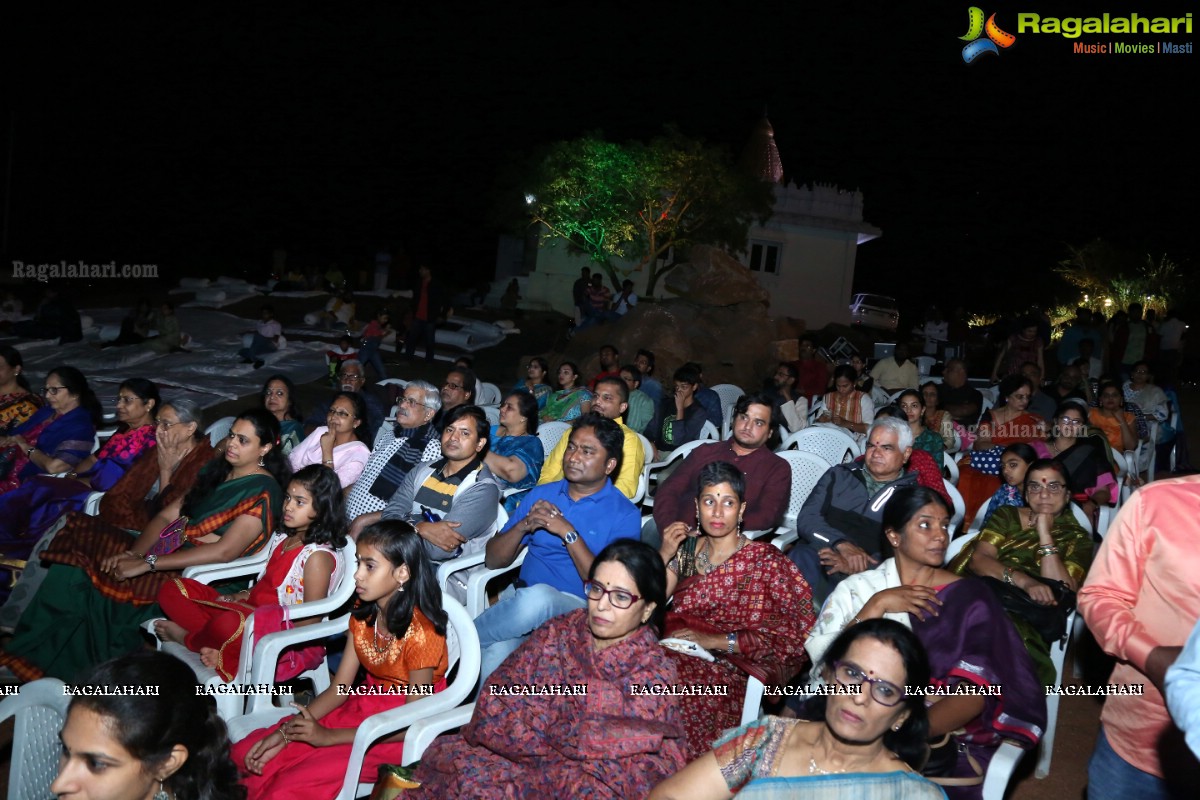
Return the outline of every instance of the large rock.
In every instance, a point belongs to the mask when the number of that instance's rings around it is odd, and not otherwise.
[[[769,303],[769,296],[749,270],[723,251],[707,245],[698,245],[691,249],[689,262],[679,265],[666,275],[665,289],[697,305],[722,307],[755,302],[765,305]]]

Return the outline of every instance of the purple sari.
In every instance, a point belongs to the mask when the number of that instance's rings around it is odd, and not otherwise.
[[[965,726],[965,732],[957,737],[985,770],[1000,743],[1007,739],[1026,750],[1035,747],[1045,728],[1047,716],[1044,687],[1038,683],[1034,666],[1019,636],[993,593],[982,581],[966,578],[939,588],[937,594],[943,602],[938,616],[923,621],[910,615],[912,629],[925,646],[929,656],[933,683],[938,686],[964,683],[1001,687],[1003,696],[986,698],[982,714]],[[982,785],[967,787],[945,787],[949,798],[981,798]],[[960,753],[954,776],[966,777],[974,774],[965,754]]]

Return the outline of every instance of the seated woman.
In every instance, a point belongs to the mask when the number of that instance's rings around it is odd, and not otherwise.
[[[143,346],[158,354],[164,354],[175,351],[181,350],[184,344],[179,322],[174,310],[174,306],[169,302],[163,302],[154,314],[153,327],[158,334],[143,341]]]
[[[138,626],[159,614],[155,603],[159,587],[188,566],[226,562],[259,550],[275,525],[281,500],[281,481],[286,484],[290,472],[276,445],[279,427],[274,417],[258,408],[240,414],[233,425],[224,455],[210,462],[188,495],[163,508],[136,539],[125,531],[107,531],[103,537],[56,536],[41,558],[53,564],[38,592],[23,613],[0,664],[9,666],[18,677],[29,680],[48,675],[70,680],[103,659],[138,648],[142,641]]]
[[[422,786],[405,794],[412,799],[457,797],[492,800],[514,796],[512,787],[521,787],[520,796],[552,798],[581,797],[642,798],[656,782],[680,769],[686,761],[679,708],[674,697],[633,695],[628,687],[671,685],[679,682],[672,660],[659,645],[651,620],[666,604],[663,561],[649,545],[631,540],[619,540],[605,547],[593,560],[585,588],[587,607],[554,618],[542,625],[491,675],[482,688],[470,723],[457,734],[439,737],[425,753],[415,776]],[[496,686],[587,684],[586,695],[577,697],[493,695]]]
[[[942,464],[945,446],[940,430],[931,429],[925,425],[926,406],[922,394],[915,389],[909,389],[902,392],[897,398],[896,403],[903,413],[913,433],[913,448],[926,451],[938,465]]]
[[[93,449],[96,429],[102,420],[101,407],[82,373],[72,367],[59,365],[47,375],[45,388],[46,404],[6,436],[0,436],[0,493],[12,491],[33,475],[66,472],[75,468]]]
[[[367,526],[356,542],[358,565],[354,574],[359,599],[351,614],[348,639],[333,683],[307,706],[277,725],[253,732],[233,746],[233,760],[245,769],[242,780],[251,798],[334,797],[342,785],[356,730],[367,717],[404,705],[407,691],[438,691],[444,688],[448,659],[446,639],[448,621],[432,563],[425,554],[423,541],[406,521],[386,520]],[[380,764],[402,760],[402,735],[373,745],[363,760],[362,779],[375,780]],[[355,686],[360,669],[366,672],[365,693],[347,694]]]
[[[810,721],[767,716],[724,734],[708,752],[656,787],[647,800],[725,800],[732,797],[769,799],[787,797],[822,798],[858,797],[897,800],[933,800],[946,797],[942,790],[919,775],[926,756],[929,722],[923,695],[906,693],[905,687],[929,685],[929,660],[918,638],[906,627],[890,620],[872,619],[845,628],[829,647],[819,669],[830,684],[859,688],[858,693],[818,696],[809,706]]]
[[[195,691],[195,676],[182,661],[161,652],[141,651],[102,664],[84,678],[82,684],[94,690],[73,696],[60,735],[62,747],[57,776],[49,787],[51,793],[61,798],[172,798],[176,800],[242,800],[244,793],[238,783],[226,728],[211,700]],[[130,695],[106,694],[103,690],[116,686],[148,687],[153,693]]]
[[[178,578],[160,587],[157,600],[168,618],[154,622],[155,631],[160,640],[179,643],[200,654],[201,661],[228,682],[238,674],[245,625],[250,616],[254,618],[253,634],[256,642],[266,635],[287,628],[288,607],[324,599],[342,580],[345,568],[338,550],[346,545],[345,511],[338,477],[328,466],[308,465],[294,474],[285,493],[281,524],[268,545],[269,555],[252,588],[225,596],[211,586],[189,578]],[[321,664],[325,656],[324,646],[318,646],[288,651],[275,680],[288,680]],[[297,623],[302,625],[320,621],[312,617]]]
[[[265,382],[262,391],[262,406],[274,416],[279,425],[281,454],[287,456],[304,438],[303,416],[296,399],[297,394],[295,386],[289,377],[282,374],[271,375]]]
[[[133,462],[156,443],[156,417],[160,400],[157,386],[148,380],[135,378],[121,383],[117,397],[117,432],[93,455],[87,456],[62,478],[46,475],[33,475],[18,488],[0,496],[0,549],[9,558],[27,558],[32,547],[40,538],[45,529],[67,511],[83,509],[92,491],[108,491],[122,477]]]
[[[207,436],[201,431],[198,405],[193,400],[179,399],[164,403],[158,415],[156,446],[141,455],[100,501],[98,517],[70,510],[49,526],[34,546],[7,601],[0,609],[0,630],[10,633],[47,575],[40,558],[58,533],[69,539],[84,541],[145,529],[160,510],[184,497],[194,484],[201,469],[214,455]]]
[[[523,388],[508,393],[499,407],[500,424],[491,428],[488,451],[483,461],[500,482],[502,492],[508,489],[522,490],[531,488],[537,484],[545,458],[542,442],[536,434],[538,425],[538,407],[536,398]],[[503,505],[510,516],[515,511],[523,494],[517,493],[504,498]]]
[[[995,383],[1006,377],[1020,374],[1022,365],[1028,362],[1037,364],[1040,375],[1045,375],[1044,352],[1046,344],[1038,335],[1038,323],[1033,317],[1025,316],[1018,321],[1018,332],[1011,335],[1001,347],[994,364],[990,382]]]
[[[944,451],[953,451],[955,447],[956,433],[953,419],[947,411],[939,408],[939,397],[936,383],[929,381],[921,385],[920,390],[925,407],[924,416],[924,423],[926,428],[941,435]]]
[[[20,351],[9,345],[0,345],[0,435],[8,435],[13,429],[27,421],[43,404],[41,397],[32,391],[28,380],[23,373],[24,365]]]
[[[846,430],[857,439],[861,441],[875,416],[875,407],[870,394],[855,388],[856,374],[852,366],[840,365],[834,369],[833,376],[834,391],[824,394],[824,409],[818,412],[817,422],[831,423]]]
[[[1041,458],[1051,458],[1065,465],[1069,479],[1068,487],[1072,498],[1081,506],[1088,517],[1094,521],[1099,507],[1110,505],[1118,492],[1114,471],[1106,450],[1106,442],[1101,434],[1091,435],[1087,427],[1087,409],[1081,400],[1066,400],[1058,406],[1049,436],[1043,441],[1035,441],[1031,445]]]
[[[546,382],[549,369],[546,359],[539,357],[532,357],[527,365],[526,370],[526,377],[514,386],[513,391],[526,390],[535,397],[539,411],[543,409],[549,396],[553,393],[553,388]]]
[[[985,527],[991,517],[998,508],[1006,506],[1022,507],[1026,504],[1022,490],[1029,465],[1039,458],[1033,447],[1024,443],[1016,443],[1005,448],[1001,455],[1001,478],[1003,483],[989,501],[983,519],[979,521],[979,529]]]
[[[895,492],[884,509],[883,530],[894,555],[875,569],[853,575],[841,582],[830,596],[805,647],[816,664],[844,628],[854,622],[884,617],[911,627],[929,654],[933,686],[953,686],[960,683],[1002,687],[1003,696],[956,695],[935,697],[929,709],[931,740],[938,743],[949,733],[959,749],[956,764],[941,777],[959,777],[975,782],[970,786],[951,787],[950,798],[980,798],[983,773],[999,745],[1007,738],[1024,749],[1035,747],[1046,722],[1045,689],[1037,680],[1034,666],[996,596],[982,581],[962,578],[942,567],[949,540],[949,509],[939,495],[923,487],[906,487]]]
[[[1090,409],[1087,419],[1094,426],[1103,432],[1112,449],[1117,452],[1130,452],[1136,450],[1139,443],[1134,414],[1124,410],[1125,404],[1124,396],[1120,385],[1114,381],[1105,381],[1099,385],[1098,400],[1098,407]]]
[[[370,448],[365,439],[367,409],[362,396],[355,392],[338,392],[329,406],[326,425],[315,428],[311,434],[292,450],[288,457],[292,470],[297,471],[308,465],[320,464],[331,468],[336,472],[343,489],[351,487],[361,474],[370,456]]]
[[[681,683],[728,686],[725,696],[691,696],[681,701],[689,759],[704,753],[721,731],[739,724],[749,674],[770,686],[785,684],[800,668],[804,660],[803,642],[815,619],[811,590],[798,568],[783,553],[770,544],[748,540],[739,530],[746,504],[743,472],[728,462],[716,461],[701,468],[696,501],[698,529],[679,521],[665,527],[660,553],[668,562],[667,589],[673,600],[663,629],[666,637],[691,641],[717,657],[712,661],[670,650],[669,655],[676,663]]]
[[[1065,582],[1074,592],[1081,585],[1092,559],[1093,545],[1090,532],[1080,526],[1071,509],[1067,473],[1060,461],[1041,459],[1029,466],[1024,483],[1024,492],[1029,507],[1007,506],[997,509],[979,535],[964,547],[948,568],[958,574],[970,573],[994,578],[1014,585],[1044,606],[1054,604],[1054,595],[1048,587],[1033,576]],[[1010,613],[1010,617],[1035,664],[1042,684],[1054,685],[1056,675],[1049,653],[1050,646],[1027,620]]]
[[[577,367],[573,362],[565,361],[558,368],[558,383],[560,389],[548,395],[542,406],[541,422],[561,421],[569,422],[590,411],[591,407],[592,394],[582,383]]]
[[[968,528],[978,507],[999,488],[1000,456],[1006,446],[1020,442],[1030,443],[1044,436],[1045,422],[1040,416],[1027,410],[1034,388],[1031,382],[1020,374],[1006,376],[998,386],[998,405],[984,412],[970,453],[959,462],[960,475],[957,488],[964,501],[966,513],[961,527]]]
[[[854,383],[854,388],[870,396],[874,387],[874,379],[870,374],[866,360],[861,356],[856,353],[849,358],[849,365],[854,369],[856,376]]]

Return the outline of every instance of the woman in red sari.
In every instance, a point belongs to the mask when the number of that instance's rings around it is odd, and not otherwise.
[[[674,596],[663,627],[666,638],[693,643],[712,656],[712,660],[673,649],[670,654],[677,665],[680,685],[722,685],[729,688],[724,696],[701,695],[684,697],[682,704],[689,760],[707,752],[722,730],[738,726],[749,674],[769,685],[782,685],[798,672],[806,658],[803,644],[815,620],[811,589],[795,565],[773,545],[749,540],[740,533],[740,520],[745,510],[743,474],[728,462],[713,462],[700,471],[697,501],[698,531],[679,521],[664,529],[661,553],[668,562],[668,593]]]
[[[967,529],[980,505],[994,494],[1000,486],[1000,461],[1004,448],[1012,444],[1033,442],[1045,437],[1045,422],[1040,415],[1026,411],[1034,390],[1032,383],[1021,374],[1006,376],[1000,383],[998,389],[998,405],[984,413],[970,454],[960,462],[960,476],[957,487],[964,500],[966,515],[961,526],[962,531]]]

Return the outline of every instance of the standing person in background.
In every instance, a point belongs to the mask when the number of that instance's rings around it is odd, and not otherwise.
[[[1161,385],[1169,389],[1177,387],[1179,369],[1182,363],[1182,340],[1188,327],[1176,314],[1176,309],[1168,309],[1165,318],[1159,326],[1159,365],[1157,370]]]
[[[379,309],[373,318],[362,331],[362,348],[360,352],[360,359],[364,366],[372,366],[376,371],[380,381],[387,377],[382,358],[379,351],[381,345],[386,337],[395,332],[390,325],[390,312],[386,309]]]
[[[413,294],[414,309],[412,316],[412,322],[406,335],[405,360],[411,362],[419,340],[425,345],[425,360],[431,364],[434,359],[436,325],[450,316],[453,312],[440,284],[433,280],[430,268],[425,264],[421,264],[418,269],[418,281]]]
[[[824,394],[830,382],[830,366],[818,353],[818,344],[816,336],[812,334],[806,334],[800,338],[798,343],[799,357],[795,364],[799,374],[799,390],[804,397],[811,398]]]
[[[1018,324],[1018,332],[1008,337],[998,353],[991,375],[991,382],[994,384],[999,382],[1002,377],[1020,373],[1021,365],[1030,361],[1036,363],[1041,373],[1045,375],[1044,356],[1045,342],[1038,334],[1039,323],[1036,319],[1027,316],[1022,318]]]
[[[1154,355],[1151,351],[1151,329],[1142,318],[1143,306],[1139,303],[1134,303],[1129,306],[1127,320],[1114,328],[1113,350],[1114,360],[1119,363],[1121,379],[1126,379],[1132,372],[1135,364]]]

